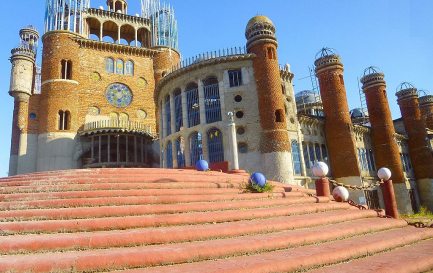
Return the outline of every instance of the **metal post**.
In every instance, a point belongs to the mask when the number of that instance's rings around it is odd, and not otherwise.
[[[388,180],[381,184],[381,188],[383,195],[385,207],[385,212],[387,216],[390,216],[396,219],[400,218],[399,217],[398,209],[397,208],[397,204],[394,191],[392,180]]]
[[[231,168],[232,172],[233,170],[235,171],[239,170],[238,150],[237,143],[236,130],[236,126],[234,122],[234,116],[233,112],[230,112],[226,115],[228,115],[228,132],[230,149],[231,159]]]

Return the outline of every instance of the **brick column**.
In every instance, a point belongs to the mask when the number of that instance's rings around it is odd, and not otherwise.
[[[400,89],[396,94],[398,101],[408,139],[409,151],[416,179],[422,205],[426,206],[433,212],[433,156],[429,148],[425,122],[422,118],[419,106],[418,93],[416,88],[407,83],[403,83],[400,87]]]
[[[426,127],[430,129],[431,130],[433,130],[433,95],[425,95],[427,96],[420,97],[419,100],[420,108],[422,117],[424,118],[426,125]]]
[[[371,127],[371,131],[372,145],[375,159],[376,167],[379,168],[385,167],[391,170],[393,177],[395,194],[397,198],[398,206],[403,213],[408,213],[411,211],[409,195],[405,184],[406,180],[404,174],[398,146],[395,137],[395,131],[387,97],[386,88],[386,83],[384,79],[384,74],[379,72],[374,68],[371,67],[365,70],[364,75],[361,79],[363,92],[365,93]]]

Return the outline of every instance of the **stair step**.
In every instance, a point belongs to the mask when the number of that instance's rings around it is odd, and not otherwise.
[[[216,223],[241,220],[263,218],[301,214],[313,213],[321,211],[355,209],[344,203],[333,203],[306,204],[302,206],[291,205],[279,207],[242,210],[233,210],[209,212],[195,212],[179,214],[157,215],[134,216],[114,217],[88,219],[66,220],[51,220],[33,221],[11,222],[0,222],[0,230],[4,235],[22,233],[53,233],[102,230],[125,229],[144,227],[193,224],[210,223]]]
[[[373,256],[369,256],[364,258],[359,259],[310,271],[312,273],[329,273],[340,272],[363,273],[383,273],[387,272],[398,273],[411,273],[426,272],[433,269],[433,239],[429,239],[415,244],[409,245]]]
[[[203,272],[210,273],[239,273],[243,272],[248,273],[288,272],[303,271],[314,267],[332,263],[342,262],[346,260],[383,251],[401,246],[418,242],[433,237],[433,231],[426,229],[422,230],[411,227],[405,227],[397,229],[341,239],[316,245],[308,245],[294,248],[256,254],[248,256],[241,256],[230,258],[211,261],[204,261],[170,266],[131,270],[125,270],[120,272],[127,273],[135,273],[139,272],[146,273],[199,273]],[[145,259],[155,262],[160,257],[139,257],[141,253],[133,253],[132,249],[128,260],[130,267],[144,267],[139,264]],[[179,249],[168,257],[174,260],[180,256],[184,256],[188,255],[184,249]],[[121,263],[121,259],[117,259],[112,255],[111,266],[113,267]],[[193,252],[198,257],[202,257],[203,249],[199,252]],[[85,266],[91,266],[90,260]],[[411,261],[404,259],[405,263]],[[193,261],[189,258],[188,262]]]
[[[130,205],[124,206],[112,206],[90,207],[69,208],[47,209],[38,209],[16,210],[0,211],[0,222],[32,220],[44,220],[75,219],[104,217],[117,216],[140,215],[149,214],[164,214],[181,213],[197,211],[205,211],[228,210],[278,206],[294,204],[319,203],[324,203],[329,202],[329,198],[323,197],[314,198],[310,197],[294,197],[292,198],[282,198],[266,199],[259,202],[256,200],[246,200],[232,201],[228,202],[224,200],[212,202],[203,202],[181,203],[175,205],[171,204]]]
[[[372,235],[366,235],[361,239],[357,237],[341,240],[345,236],[353,236],[367,232],[399,227],[402,223],[387,220],[387,221],[378,222],[373,226],[358,226],[351,223],[342,223],[340,229],[336,229],[332,226],[315,228],[308,230],[298,230],[209,241],[177,244],[161,246],[151,246],[127,248],[119,248],[58,253],[35,254],[31,256],[23,255],[0,257],[0,271],[4,270],[13,265],[16,272],[28,271],[37,272],[63,271],[73,269],[78,272],[83,271],[130,268],[136,267],[153,266],[172,263],[183,263],[197,260],[212,259],[221,257],[281,249],[298,245],[315,243],[328,240],[334,240],[330,243],[324,243],[321,248],[316,245],[276,251],[250,256],[243,256],[224,261],[222,268],[227,269],[235,266],[233,273],[240,269],[245,270],[249,268],[252,272],[273,272],[283,269],[295,269],[302,265],[314,265],[357,255],[361,255],[367,251],[375,252],[429,238],[433,233],[419,231],[414,232],[413,228],[406,227],[376,233]],[[218,267],[199,264],[188,264],[189,265],[199,266],[201,271],[177,270],[175,266],[166,268],[163,272],[232,272],[228,270],[221,271]],[[364,245],[354,248],[353,243],[363,241]],[[159,272],[160,268],[149,268],[148,272]],[[248,260],[249,264],[244,264],[243,260]],[[315,258],[311,258],[310,254],[315,254]],[[381,239],[386,241],[376,242]],[[308,248],[312,251],[304,251]],[[351,245],[353,249],[348,249]],[[301,255],[300,250],[304,250]],[[238,261],[235,265],[233,261]]]
[[[106,197],[86,198],[60,199],[25,201],[18,201],[0,202],[0,211],[5,210],[12,210],[44,208],[89,207],[115,205],[129,205],[152,204],[165,204],[213,201],[219,201],[224,200],[228,201],[239,200],[257,200],[267,198],[298,197],[304,196],[304,194],[297,192],[289,193],[278,192],[274,193],[256,193],[234,194],[195,195],[172,195],[150,196],[128,196],[104,198]]]
[[[62,234],[44,234],[20,236],[0,236],[0,254],[23,252],[49,251],[78,249],[101,248],[170,243],[238,236],[250,234],[265,233],[293,229],[305,228],[354,220],[363,219],[356,223],[364,225],[366,224],[375,225],[376,213],[370,210],[350,210],[348,211],[338,210],[318,213],[313,215],[307,215],[285,216],[266,219],[248,220],[243,220],[235,222],[231,222],[190,226],[179,226],[148,229],[150,228],[119,231],[109,231],[89,232]]]

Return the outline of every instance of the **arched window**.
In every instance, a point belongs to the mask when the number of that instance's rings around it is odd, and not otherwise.
[[[62,60],[61,63],[61,79],[70,80],[72,79],[72,61],[68,60]]]
[[[190,136],[189,140],[190,150],[190,164],[191,166],[195,166],[196,162],[201,159],[203,158],[202,147],[202,137],[201,133],[195,132],[193,132]]]
[[[314,147],[312,143],[309,143],[309,156],[310,164],[312,167],[315,161],[315,154]]]
[[[222,134],[220,130],[216,128],[213,128],[209,130],[207,134],[208,142],[209,161],[210,163],[223,162],[224,160],[224,155],[223,138]]]
[[[308,145],[304,142],[302,142],[303,152],[304,160],[306,167],[306,168],[310,168],[310,163],[308,149]]]
[[[128,75],[132,75],[130,76],[134,75],[134,64],[133,62],[129,60],[129,61],[126,62],[125,69],[125,74]]]
[[[167,95],[165,99],[165,115],[166,133],[165,135],[167,136],[171,134],[171,112],[170,99],[170,95]]]
[[[182,104],[181,91],[180,89],[176,89],[174,92],[175,111],[175,128],[176,132],[180,131],[180,130],[183,125],[183,121]]]
[[[328,155],[326,146],[323,144],[321,146],[322,154],[322,158],[326,163],[328,160]]]
[[[176,152],[178,168],[184,168],[185,166],[185,162],[184,145],[184,141],[182,137],[179,137],[176,141]]]
[[[196,83],[191,83],[187,85],[186,92],[187,101],[188,123],[188,127],[192,127],[197,125],[200,124],[200,109],[199,104],[198,87]]]
[[[268,47],[267,49],[267,53],[268,59],[270,59],[275,60],[276,58],[276,56],[275,49],[271,47]]]
[[[116,62],[116,74],[122,74],[120,75],[124,74],[124,64],[123,60],[119,59]]]
[[[299,145],[297,141],[295,139],[291,144],[292,156],[293,166],[293,170],[295,175],[300,175],[302,174],[301,165],[301,159]]]
[[[109,73],[114,73],[114,60],[111,58],[107,58],[106,61],[106,72]]]
[[[275,112],[275,121],[278,122],[284,122],[284,118],[283,111],[282,109],[277,109]]]
[[[206,122],[209,123],[217,122],[222,120],[220,98],[218,80],[214,77],[210,77],[203,81],[204,85],[205,108]]]
[[[318,161],[322,160],[321,151],[320,145],[316,143],[315,146],[315,150],[316,160]]]
[[[168,143],[167,141],[166,152],[166,164],[167,168],[173,168],[173,158],[172,147],[172,143],[170,140]]]
[[[70,130],[70,128],[71,116],[69,111],[65,111],[61,110],[58,113],[58,130],[62,130],[62,131],[66,130]]]

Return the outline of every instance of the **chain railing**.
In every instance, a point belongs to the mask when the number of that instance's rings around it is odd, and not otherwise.
[[[366,190],[375,188],[385,183],[383,180],[378,181],[369,185],[363,186],[357,186],[340,183],[337,182],[337,181],[329,179],[329,182],[333,184],[335,186],[341,186],[349,190]]]

